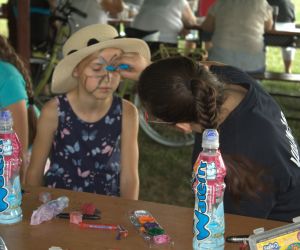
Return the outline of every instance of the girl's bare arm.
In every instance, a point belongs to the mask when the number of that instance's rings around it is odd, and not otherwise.
[[[139,125],[138,116],[138,112],[135,106],[127,101],[123,99],[123,112],[122,121],[121,144],[121,166],[120,187],[121,197],[136,200],[138,199],[139,191],[139,185],[138,162],[139,155],[138,146],[138,131]]]
[[[33,145],[32,149],[32,153],[29,166],[27,171],[26,180],[26,185],[37,186],[43,186],[43,178],[45,166],[51,147],[53,140],[54,135],[57,128],[58,121],[57,112],[57,107],[56,100],[54,99],[44,105],[40,116],[38,121],[37,132]]]

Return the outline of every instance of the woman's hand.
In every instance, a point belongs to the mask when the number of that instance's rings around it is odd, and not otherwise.
[[[129,65],[129,69],[120,69],[119,72],[122,77],[128,79],[137,81],[138,80],[140,75],[145,68],[151,63],[138,53],[134,52],[128,52],[123,54],[122,53],[121,57],[117,58],[114,62],[115,65],[125,64]]]

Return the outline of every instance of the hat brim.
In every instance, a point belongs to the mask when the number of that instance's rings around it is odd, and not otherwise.
[[[107,48],[118,48],[126,52],[137,52],[145,58],[150,61],[151,57],[150,51],[148,45],[143,40],[132,38],[118,38],[120,39],[110,40],[104,41],[84,48],[72,53],[73,54],[68,55],[59,62],[55,68],[53,74],[51,88],[51,92],[58,94],[65,93],[71,90],[77,86],[77,80],[73,76],[73,71],[80,61],[97,51]]]

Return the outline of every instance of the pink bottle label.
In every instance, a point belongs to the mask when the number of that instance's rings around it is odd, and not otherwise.
[[[226,173],[226,168],[219,150],[216,155],[209,155],[201,152],[198,157],[196,162],[194,165],[194,175],[196,176],[199,171],[199,167],[205,165],[206,169],[205,170],[205,175],[207,188],[206,199],[207,204],[209,209],[215,204],[218,197],[222,197],[224,192],[225,185],[224,180]],[[197,178],[195,178],[195,182],[193,185],[194,191],[198,184],[199,184]]]
[[[15,133],[9,133],[5,134],[0,134],[0,212],[4,211],[8,208],[9,204],[4,200],[8,194],[7,185],[13,186],[14,176],[18,175],[21,161],[20,160],[20,155],[21,151],[19,139]]]
[[[194,170],[193,175],[194,178],[193,189],[195,193],[196,201],[195,199],[194,218],[194,232],[198,241],[206,239],[211,233],[208,228],[208,224],[210,223],[212,213],[214,205],[218,205],[221,201],[222,202],[225,185],[224,180],[226,173],[226,169],[221,155],[219,150],[216,155],[211,155],[201,152],[194,166]]]
[[[21,153],[21,148],[19,140],[16,134],[14,133],[8,133],[6,134],[0,134],[0,155],[2,155],[3,159],[5,162],[5,167],[4,174],[6,178],[6,182],[7,181],[14,175],[19,173],[20,163],[21,163],[20,159]]]

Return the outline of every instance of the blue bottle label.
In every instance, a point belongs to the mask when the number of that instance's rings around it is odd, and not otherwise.
[[[6,210],[9,206],[9,205],[4,199],[6,198],[8,191],[5,187],[6,186],[4,174],[5,160],[4,155],[10,151],[11,148],[8,144],[7,146],[7,141],[0,139],[0,212],[2,212]],[[11,143],[10,144],[11,146]]]
[[[224,249],[224,219],[223,196],[225,186],[224,179],[226,169],[220,154],[217,151],[216,154],[211,154],[201,153],[198,157],[196,162],[195,162],[193,175],[194,179],[193,187],[195,194],[194,225],[194,231],[193,246],[194,250],[205,249]]]
[[[0,154],[4,156],[8,156],[12,155],[13,151],[13,148],[12,143],[10,139],[5,140],[1,139],[2,144],[1,142],[0,147]]]
[[[16,209],[21,206],[22,195],[21,192],[21,188],[19,176],[16,176],[14,179],[11,192],[9,192],[7,197],[6,198],[7,201],[9,205],[9,209]]]
[[[207,213],[207,185],[206,174],[207,162],[205,162],[201,161],[196,175],[196,186],[197,204],[195,204],[194,214],[197,221],[194,221],[195,225],[195,234],[198,241],[203,240],[210,236],[210,232],[206,227],[210,220],[210,218],[208,214]]]

